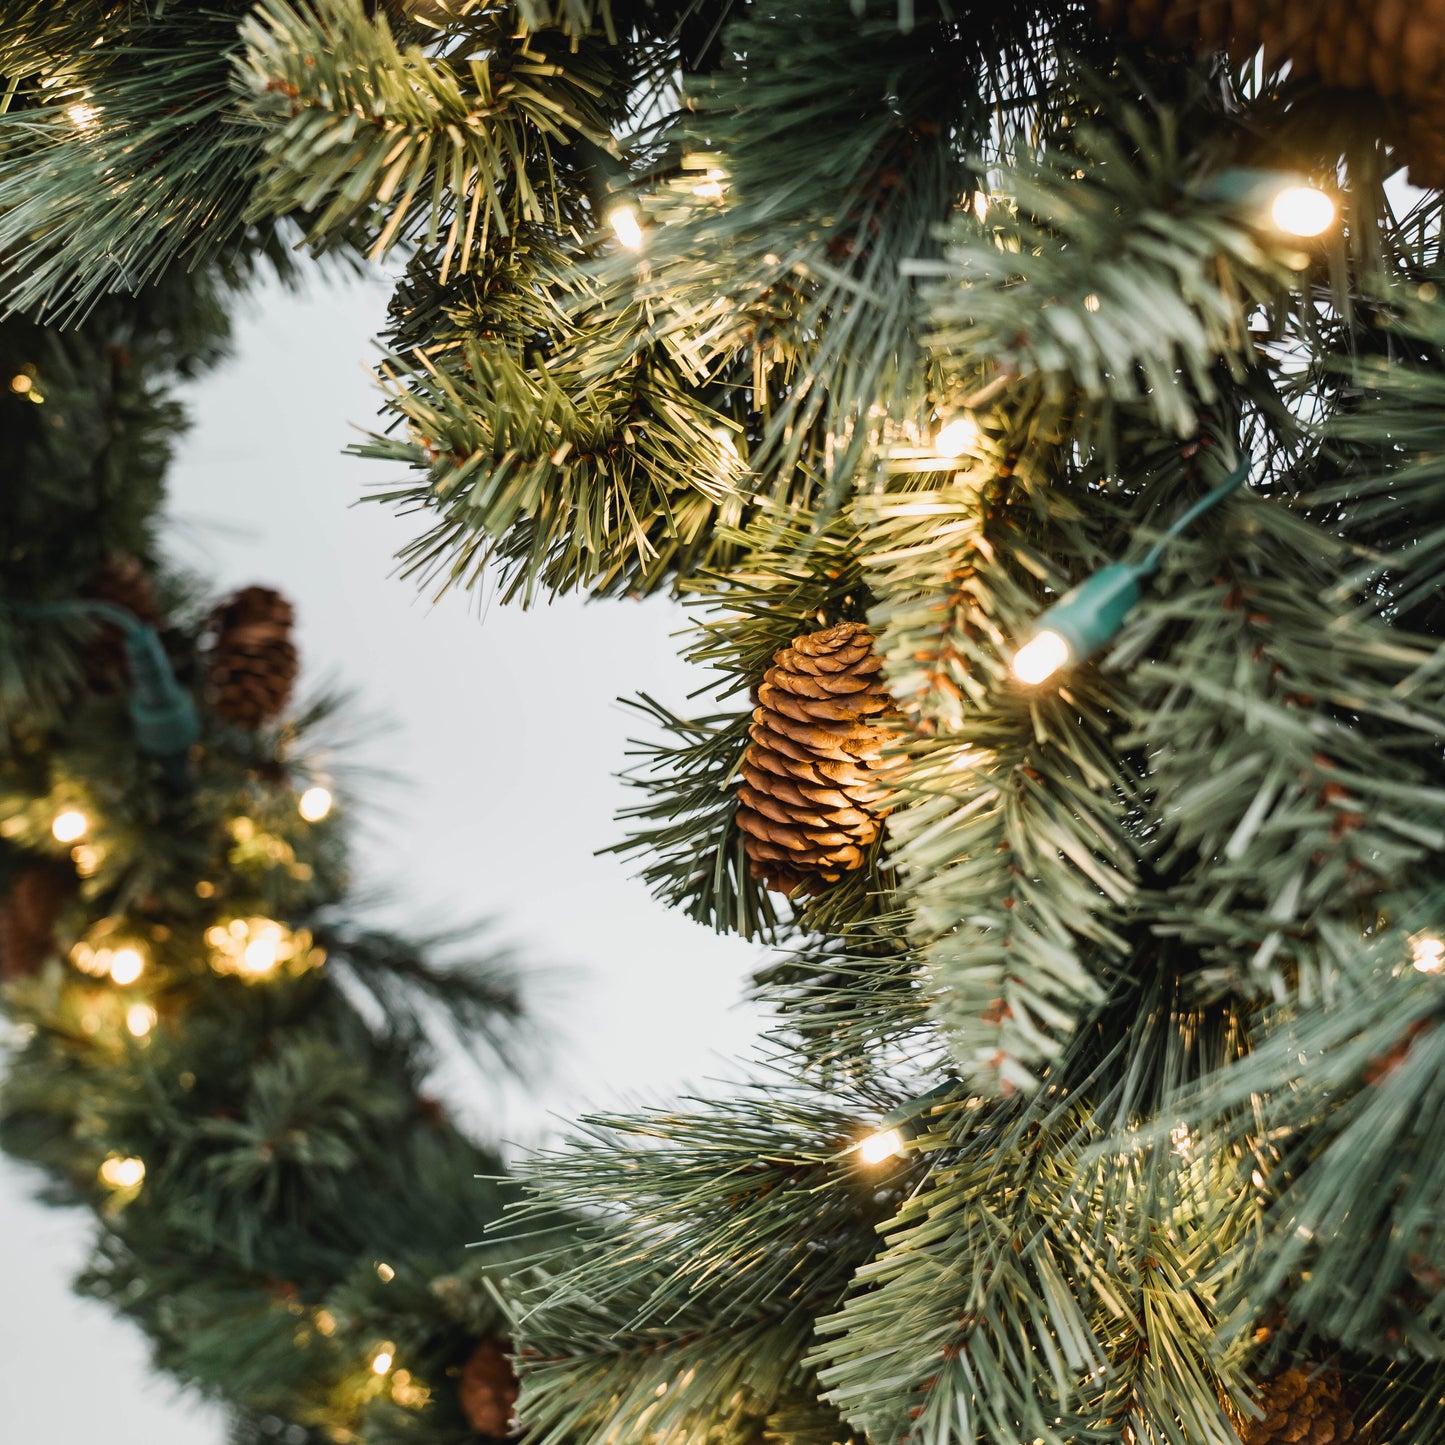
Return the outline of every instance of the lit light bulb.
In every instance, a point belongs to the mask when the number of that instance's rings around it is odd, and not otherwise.
[[[95,123],[99,115],[98,108],[88,103],[82,102],[76,102],[66,107],[66,115],[78,129],[87,129]]]
[[[1068,643],[1059,633],[1046,629],[1038,634],[1015,654],[1012,664],[1012,673],[1018,681],[1031,685],[1042,682],[1068,663],[1070,655]]]
[[[1303,238],[1319,236],[1335,221],[1336,207],[1329,195],[1315,187],[1303,185],[1291,185],[1280,190],[1272,202],[1270,214],[1274,226],[1285,234]]]
[[[888,1128],[868,1136],[858,1146],[859,1157],[867,1164],[876,1165],[891,1157],[902,1155],[904,1141],[898,1128]]]
[[[279,935],[266,930],[246,944],[242,954],[242,965],[245,971],[255,974],[262,974],[274,969],[279,959],[280,945]]]
[[[33,386],[33,378],[23,373],[19,373],[12,377],[10,384],[10,390],[17,395],[23,395],[30,392]]]
[[[376,1272],[381,1281],[387,1283],[391,1282],[395,1277],[395,1270],[389,1263],[383,1262],[377,1262],[375,1266]]]
[[[644,237],[642,228],[635,209],[631,204],[623,202],[613,206],[608,213],[608,219],[619,243],[627,249],[636,252],[642,249]]]
[[[394,1356],[394,1346],[389,1342],[378,1347],[371,1357],[371,1370],[378,1376],[385,1375],[392,1367]]]
[[[291,931],[275,920],[257,916],[248,918],[234,918],[208,927],[203,935],[211,951],[211,965],[218,973],[238,975],[244,978],[259,979],[271,974],[281,965],[302,962],[308,967],[318,967],[324,958],[323,950],[312,948],[312,934],[307,930]]]
[[[934,439],[934,449],[939,456],[957,458],[971,451],[978,441],[980,435],[978,425],[971,416],[961,415],[949,421],[940,428]]]
[[[86,814],[77,809],[65,809],[54,818],[51,827],[52,836],[60,843],[73,843],[85,835],[89,827],[89,821]]]
[[[137,1188],[145,1180],[146,1170],[143,1160],[137,1157],[125,1157],[112,1155],[101,1164],[98,1172],[101,1182],[112,1189],[127,1190]]]
[[[153,1007],[145,1004],[135,1004],[128,1009],[126,1015],[126,1026],[131,1035],[139,1039],[147,1036],[157,1022],[158,1015]]]
[[[331,810],[333,798],[329,790],[321,786],[313,786],[304,791],[298,801],[298,811],[303,819],[309,822],[317,822],[325,818]]]
[[[725,197],[727,188],[727,177],[724,171],[711,171],[706,173],[705,178],[693,187],[693,193],[697,198],[712,201],[720,201]]]
[[[1423,935],[1413,939],[1413,965],[1416,970],[1425,973],[1438,973],[1445,970],[1445,941],[1431,935]]]
[[[113,982],[121,986],[127,986],[136,982],[144,970],[144,957],[138,949],[132,946],[122,946],[111,953],[109,964],[109,973]]]

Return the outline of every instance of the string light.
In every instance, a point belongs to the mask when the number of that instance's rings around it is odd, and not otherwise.
[[[1276,228],[1287,235],[1302,238],[1311,238],[1321,235],[1332,226],[1336,217],[1336,206],[1330,196],[1320,189],[1305,185],[1288,185],[1278,192],[1270,206],[1270,217]]]
[[[1430,974],[1445,971],[1445,942],[1433,935],[1421,935],[1412,940],[1413,966],[1419,972]]]
[[[108,974],[109,950],[97,950],[89,942],[81,941],[74,946],[69,955],[71,963],[81,971],[96,977],[103,977]]]
[[[921,1132],[923,1119],[935,1105],[943,1102],[956,1088],[955,1080],[949,1079],[920,1097],[913,1099],[894,1109],[877,1122],[873,1130],[854,1146],[854,1152],[865,1165],[876,1166],[904,1154],[909,1141]]]
[[[99,117],[99,109],[93,105],[85,102],[76,102],[66,107],[66,115],[77,128],[86,129],[94,125]]]
[[[1030,686],[1040,683],[1065,666],[1085,660],[1105,644],[1119,629],[1142,595],[1142,581],[1149,573],[1127,563],[1107,566],[1064,595],[1042,615],[1038,632],[1016,653],[1011,667],[1016,679]]]
[[[971,452],[977,444],[980,436],[979,424],[970,416],[965,414],[953,418],[942,426],[935,436],[933,446],[938,455],[949,458],[959,458]]]
[[[1017,680],[1028,685],[1035,685],[1043,681],[1070,661],[1070,646],[1059,633],[1051,629],[1044,629],[1019,650],[1012,662],[1012,672]]]
[[[112,1155],[106,1158],[99,1167],[98,1176],[101,1182],[111,1189],[120,1190],[134,1190],[142,1184],[146,1175],[145,1163],[139,1157]]]
[[[12,377],[10,384],[10,390],[17,395],[25,395],[32,390],[34,383],[31,377],[23,373],[19,373]]]
[[[892,1157],[901,1156],[904,1151],[904,1139],[898,1128],[889,1128],[877,1131],[865,1137],[857,1147],[858,1155],[865,1164],[877,1165]]]
[[[128,986],[136,982],[144,971],[145,961],[143,954],[137,947],[126,945],[111,951],[108,970],[113,982],[120,986]]]
[[[90,826],[87,815],[78,809],[65,809],[52,820],[51,832],[56,841],[67,844],[76,842],[86,834]]]
[[[1256,221],[1263,220],[1279,233],[1299,238],[1312,238],[1321,235],[1335,223],[1338,206],[1329,194],[1297,175],[1261,169],[1238,167],[1219,172],[1200,187],[1200,193],[1207,198],[1226,203]]]
[[[158,1017],[155,1009],[147,1004],[135,1004],[128,1009],[126,1015],[126,1026],[131,1035],[138,1039],[146,1037],[155,1025]]]
[[[1032,637],[1017,651],[1010,666],[1015,678],[1028,686],[1043,682],[1064,667],[1084,661],[1105,645],[1119,630],[1142,595],[1143,584],[1157,572],[1169,543],[1248,479],[1249,461],[1242,462],[1225,480],[1181,514],[1138,564],[1116,563],[1104,567],[1065,594],[1041,614]]]
[[[313,964],[319,963],[324,955],[311,947],[312,937],[308,930],[290,931],[277,921],[262,917],[247,917],[213,925],[205,931],[205,940],[212,951],[211,963],[215,972],[257,979],[270,975],[281,965],[304,956]]]
[[[328,816],[332,808],[333,798],[329,790],[319,785],[306,789],[301,795],[298,802],[298,812],[305,821],[318,822]]]
[[[429,1403],[431,1394],[430,1388],[415,1381],[407,1370],[396,1370],[392,1377],[392,1398],[404,1408],[415,1409],[422,1409]]]
[[[638,252],[643,248],[644,234],[635,209],[629,202],[618,202],[609,209],[607,218],[619,243],[628,250]]]
[[[370,1365],[372,1372],[378,1376],[385,1376],[393,1365],[395,1345],[388,1341],[378,1346],[371,1356]]]
[[[390,1264],[383,1262],[377,1262],[375,1266],[376,1272],[378,1276],[383,1283],[390,1283],[395,1277],[395,1270]]]

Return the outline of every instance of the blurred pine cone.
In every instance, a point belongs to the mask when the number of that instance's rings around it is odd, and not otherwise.
[[[1412,183],[1432,188],[1445,184],[1445,0],[1095,0],[1104,25],[1124,31],[1134,40],[1175,48],[1226,51],[1238,63],[1262,49],[1270,66],[1288,60],[1294,76],[1317,76],[1326,86],[1373,89],[1380,97],[1402,99],[1404,106],[1403,144]]]
[[[1367,1445],[1367,1435],[1357,1427],[1343,1376],[1338,1371],[1328,1367],[1312,1370],[1290,1367],[1257,1383],[1257,1402],[1264,1416],[1237,1423],[1241,1445],[1348,1445]]]
[[[81,589],[81,595],[87,599],[106,602],[131,612],[140,622],[153,626],[159,622],[160,616],[151,575],[135,557],[116,555],[109,558],[94,571]],[[129,667],[120,628],[109,622],[102,622],[82,653],[82,662],[88,688],[99,695],[114,695],[129,686]]]
[[[892,708],[871,632],[862,623],[848,622],[800,637],[777,653],[761,684],[743,762],[737,818],[753,874],[770,889],[791,895],[799,891],[817,892],[862,865],[887,810],[889,795],[879,776],[882,750],[890,732],[878,722]]]
[[[462,1369],[458,1387],[460,1404],[469,1423],[479,1434],[502,1439],[511,1433],[518,1386],[505,1343],[495,1338],[486,1338],[477,1344]]]
[[[9,891],[0,901],[0,981],[13,981],[33,975],[55,947],[54,928],[65,905],[75,888],[74,874],[67,866],[50,860],[38,860],[24,866],[16,877]]]
[[[253,730],[276,717],[288,703],[298,671],[298,653],[292,637],[295,610],[279,592],[261,586],[248,586],[215,609],[209,622],[214,636],[208,653],[209,697],[215,713],[229,724]]]

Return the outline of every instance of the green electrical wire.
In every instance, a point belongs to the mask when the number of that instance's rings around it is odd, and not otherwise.
[[[1247,458],[1217,486],[1185,510],[1169,527],[1135,567],[1141,576],[1151,576],[1158,568],[1169,545],[1180,537],[1190,526],[1243,484],[1248,479],[1251,461]]]
[[[1032,686],[1051,676],[1062,666],[1072,666],[1092,656],[1118,632],[1129,613],[1142,597],[1143,585],[1158,569],[1169,546],[1194,523],[1242,485],[1249,475],[1250,461],[1247,457],[1215,488],[1183,511],[1138,563],[1115,563],[1100,569],[1051,605],[1038,619],[1031,639],[1014,655],[1012,670],[1018,680]]]
[[[200,737],[200,722],[192,695],[180,685],[155,629],[140,621],[132,612],[111,603],[81,599],[59,603],[30,603],[0,598],[0,604],[19,617],[60,619],[87,616],[109,621],[121,630],[131,673],[132,688],[129,706],[139,749],[159,760],[167,779],[172,785],[182,789],[190,784],[189,749]]]

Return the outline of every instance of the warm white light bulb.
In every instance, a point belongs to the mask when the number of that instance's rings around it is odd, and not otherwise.
[[[636,212],[632,205],[624,202],[614,205],[608,213],[608,219],[617,238],[621,245],[630,251],[641,251],[644,239],[643,231]]]
[[[77,809],[65,809],[54,818],[51,827],[52,836],[60,843],[74,843],[85,835],[89,827],[89,821],[86,814]]]
[[[321,786],[314,786],[305,790],[301,795],[298,802],[298,810],[302,818],[309,822],[316,822],[325,818],[331,810],[333,798],[329,790]]]
[[[858,1147],[859,1156],[866,1164],[878,1164],[891,1157],[899,1155],[903,1152],[903,1137],[897,1128],[892,1128],[885,1130],[881,1130],[865,1138]]]
[[[278,934],[270,930],[265,930],[246,944],[242,954],[242,964],[246,972],[260,974],[268,972],[276,966],[279,958],[280,940]]]
[[[978,441],[980,435],[978,425],[971,416],[963,415],[954,418],[941,427],[934,438],[934,451],[942,457],[958,458],[971,451]]]
[[[31,392],[34,384],[32,379],[28,374],[18,373],[10,380],[10,390],[17,395],[24,395]]]
[[[1030,685],[1042,682],[1068,663],[1070,656],[1069,646],[1061,635],[1051,630],[1043,630],[1016,653],[1012,663],[1012,672],[1017,680]]]
[[[144,969],[144,957],[138,949],[132,946],[123,946],[113,951],[110,957],[109,970],[111,979],[118,985],[127,986],[134,983],[141,975]]]
[[[146,1170],[144,1162],[139,1157],[127,1157],[111,1156],[102,1163],[99,1169],[99,1177],[102,1183],[113,1189],[132,1189],[137,1187],[144,1181]]]
[[[126,1015],[126,1028],[136,1039],[147,1036],[157,1021],[157,1014],[155,1009],[145,1004],[135,1004],[128,1009]]]
[[[371,1359],[371,1369],[378,1376],[385,1375],[391,1368],[394,1356],[391,1347],[383,1346],[374,1353]]]
[[[1271,218],[1276,228],[1288,235],[1304,238],[1318,236],[1330,227],[1335,219],[1336,207],[1329,195],[1315,187],[1295,185],[1286,187],[1276,195],[1271,206]]]
[[[1423,935],[1413,939],[1413,964],[1415,969],[1423,973],[1436,973],[1445,971],[1445,941],[1430,935]]]
[[[86,129],[93,125],[98,118],[99,112],[96,106],[83,102],[76,102],[66,107],[66,115],[75,126],[80,129]]]

